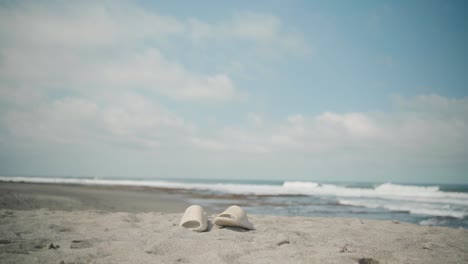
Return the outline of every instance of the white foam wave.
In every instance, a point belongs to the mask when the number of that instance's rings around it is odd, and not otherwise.
[[[370,208],[381,208],[386,209],[392,211],[403,212],[407,212],[411,214],[423,215],[436,216],[441,216],[458,218],[462,218],[468,215],[467,212],[460,211],[455,209],[451,209],[450,205],[433,204],[423,203],[415,203],[407,202],[403,204],[390,201],[386,200],[339,200],[338,203],[342,205],[355,206]]]
[[[425,187],[423,186],[410,186],[387,183],[379,185],[372,189],[368,188],[352,188],[341,186],[327,184],[317,185],[304,184],[304,188],[300,189],[297,187],[302,183],[294,181],[293,186],[295,186],[294,190],[299,194],[314,195],[327,195],[341,197],[370,198],[380,198],[393,200],[410,201],[451,204],[468,205],[468,193],[446,192],[440,191],[438,186]],[[292,190],[288,186],[292,183],[285,182],[283,186],[287,190]]]
[[[444,220],[440,220],[436,218],[428,218],[430,219],[426,219],[419,222],[420,225],[425,225],[430,226],[437,225],[441,225],[447,222]]]

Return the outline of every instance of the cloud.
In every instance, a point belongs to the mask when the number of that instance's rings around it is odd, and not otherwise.
[[[1,115],[6,131],[16,136],[69,144],[98,141],[127,142],[141,146],[156,147],[176,141],[219,149],[230,144],[217,144],[215,140],[202,139],[199,135],[191,134],[194,126],[159,104],[160,97],[166,97],[179,103],[189,101],[201,102],[245,99],[248,95],[238,89],[232,77],[223,71],[193,69],[178,56],[170,56],[172,48],[181,42],[190,48],[179,51],[181,53],[199,50],[191,45],[197,40],[204,48],[224,53],[223,47],[247,43],[249,49],[263,50],[267,47],[274,49],[276,54],[294,54],[299,50],[290,44],[297,43],[307,50],[307,45],[301,35],[292,31],[277,17],[271,14],[248,12],[238,12],[225,19],[208,23],[194,18],[182,18],[160,14],[150,9],[145,9],[131,2],[121,1],[116,4],[100,2],[20,2],[3,5],[0,9],[0,96],[0,104],[6,110]],[[220,63],[228,66],[215,68],[234,68],[248,71],[240,56]],[[233,149],[241,150],[245,148],[264,151],[263,147],[251,140]],[[259,115],[252,113],[248,117],[252,125],[261,128],[263,121]],[[241,134],[225,129],[225,133],[240,139]],[[220,41],[221,45],[216,50],[211,44]]]
[[[425,94],[410,98],[406,98],[399,95],[394,95],[392,99],[395,105],[399,108],[409,111],[417,113],[424,113],[433,115],[437,114],[441,115],[458,116],[464,114],[468,112],[468,98],[454,99],[447,98],[436,94]]]
[[[157,46],[164,46],[168,38],[186,36],[185,21],[159,15],[125,2],[124,7],[112,6],[101,3],[60,3],[49,8],[29,2],[22,5],[15,5],[11,8],[0,9],[0,33],[3,41],[0,45],[0,90],[14,102],[22,101],[17,97],[28,94],[23,92],[19,93],[14,90],[30,90],[40,94],[47,94],[58,90],[84,94],[94,93],[101,90],[129,90],[142,89],[177,100],[188,101],[220,101],[236,99],[242,93],[237,90],[232,79],[226,73],[200,73],[189,69],[181,63],[168,59]],[[148,43],[160,43],[156,45],[148,45]]]
[[[35,2],[31,1],[0,5],[0,143],[17,146],[27,139],[59,148],[87,145],[105,146],[116,151],[126,148],[155,152],[172,153],[173,164],[182,152],[188,160],[201,160],[210,155],[220,160],[240,160],[245,157],[276,157],[279,165],[296,164],[292,157],[313,157],[313,162],[320,163],[328,156],[338,159],[343,156],[375,163],[400,160],[408,161],[423,160],[422,164],[461,162],[468,158],[468,98],[452,99],[433,94],[411,97],[393,96],[394,110],[389,112],[344,112],[328,111],[312,115],[304,112],[294,113],[278,118],[242,109],[241,124],[231,124],[228,119],[202,126],[183,116],[184,111],[197,111],[190,102],[196,103],[237,101],[248,97],[236,78],[241,73],[256,76],[255,69],[270,69],[277,58],[299,58],[311,53],[312,49],[306,38],[289,24],[273,14],[244,11],[240,11],[216,21],[208,21],[195,18],[168,16],[126,1],[110,4],[106,2]]]
[[[247,119],[249,124],[254,127],[258,127],[256,128],[262,127],[264,122],[262,117],[258,113],[250,112],[247,115]]]
[[[321,128],[327,128],[328,130],[339,131],[343,131],[348,134],[357,137],[371,137],[379,132],[375,125],[365,114],[359,113],[354,113],[338,114],[329,112],[325,112],[315,118]]]
[[[390,159],[400,158],[415,159],[448,159],[459,160],[467,157],[468,141],[468,110],[466,106],[467,98],[459,99],[450,99],[436,95],[422,95],[412,98],[399,97],[395,104],[396,111],[385,113],[340,113],[326,112],[313,116],[307,116],[300,114],[291,115],[281,122],[270,124],[262,124],[262,130],[255,126],[225,127],[209,138],[204,140],[214,141],[225,147],[214,149],[219,150],[226,149],[259,153],[310,153],[314,154],[335,153],[339,155],[352,152],[355,157],[367,156],[373,160],[372,153],[376,156],[385,155]]]
[[[151,10],[142,8],[131,2],[121,1],[113,5],[103,2],[25,2],[6,5],[0,8],[0,35],[2,39],[0,46],[0,92],[13,102],[29,101],[18,97],[28,93],[15,91],[33,90],[38,94],[37,98],[58,90],[70,90],[74,93],[87,94],[100,90],[111,89],[131,90],[142,89],[177,100],[186,101],[222,101],[246,98],[246,93],[238,90],[232,77],[220,69],[244,69],[250,58],[256,54],[273,54],[277,56],[284,54],[308,53],[308,46],[302,37],[285,26],[279,18],[273,15],[251,12],[239,12],[223,20],[209,23],[193,18],[178,18],[159,14]],[[177,60],[178,55],[169,59],[166,51],[174,48],[179,43],[185,43],[178,54],[199,53],[199,48],[190,48],[193,41],[199,41],[206,50],[213,54],[222,54],[223,61],[216,62],[213,70],[198,71]],[[243,59],[227,47],[242,47],[246,40],[246,50],[256,49]],[[233,58],[228,58],[225,54],[232,54]]]
[[[150,149],[158,147],[162,144],[171,145],[180,138],[184,138],[194,129],[194,125],[177,116],[165,108],[138,95],[129,93],[116,96],[109,96],[106,101],[98,102],[86,99],[74,98],[67,98],[56,100],[49,104],[45,104],[27,111],[11,111],[6,114],[5,119],[6,126],[9,132],[19,138],[31,138],[41,141],[63,144],[96,144],[105,143],[111,145],[124,143],[128,146]]]
[[[103,65],[102,70],[96,69],[102,67],[97,67],[93,70],[95,78],[92,82],[97,83],[102,82],[112,87],[130,87],[143,88],[147,90],[157,92],[177,100],[228,100],[237,96],[235,87],[233,82],[227,75],[223,74],[209,75],[207,76],[187,71],[183,66],[175,62],[171,62],[164,58],[157,49],[146,50],[144,54],[135,54],[109,65]]]
[[[189,19],[187,27],[194,42],[201,43],[214,40],[225,45],[229,42],[238,42],[256,48],[256,53],[265,57],[271,56],[292,55],[305,55],[311,53],[311,48],[304,38],[301,34],[284,25],[283,21],[278,17],[271,14],[246,11],[236,13],[229,19],[216,23],[207,23],[195,18]]]
[[[139,52],[133,52],[116,57],[102,60],[91,61],[76,54],[68,54],[60,57],[60,51],[45,50],[41,52],[35,51],[26,51],[9,49],[4,51],[4,62],[0,67],[2,71],[0,75],[5,82],[14,83],[8,87],[2,86],[2,90],[20,89],[26,87],[31,90],[39,90],[45,92],[52,90],[69,90],[90,93],[100,90],[123,90],[142,89],[152,92],[157,95],[164,95],[177,100],[210,101],[229,100],[234,98],[240,94],[236,89],[232,80],[225,74],[204,75],[189,71],[179,63],[169,61],[156,49],[149,49]]]
[[[212,150],[226,150],[229,148],[224,144],[222,143],[212,139],[203,139],[196,137],[191,137],[190,139],[189,137],[189,142],[193,144],[195,146],[203,149]]]
[[[282,22],[279,18],[270,14],[266,14],[251,12],[244,12],[236,15],[233,19],[230,24],[225,27],[232,29],[229,34],[243,38],[248,39],[259,41],[266,41],[275,40],[280,35]]]
[[[98,125],[95,121],[95,117],[98,113],[98,106],[93,102],[88,100],[67,98],[55,101],[48,105],[44,104],[38,107],[28,111],[24,110],[9,111],[5,116],[5,120],[6,126],[10,133],[16,136],[32,138],[38,140],[42,140],[65,143],[79,143],[93,135]]]
[[[128,2],[120,1],[119,4],[110,5],[103,2],[45,2],[40,3],[32,2],[25,2],[4,6],[0,11],[0,28],[7,43],[18,44],[31,47],[38,46],[53,46],[59,48],[81,48],[86,47],[91,48],[115,46],[120,47],[144,40],[158,39],[176,35],[182,35],[185,31],[185,24],[172,17],[159,15],[139,7]]]

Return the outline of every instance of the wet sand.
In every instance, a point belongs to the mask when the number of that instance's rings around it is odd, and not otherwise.
[[[184,194],[175,190],[141,187],[111,186],[98,186],[59,184],[30,183],[0,182],[0,208],[6,209],[25,210],[45,208],[53,210],[100,210],[116,212],[148,212],[152,211],[167,212],[182,212],[188,205],[184,198]]]

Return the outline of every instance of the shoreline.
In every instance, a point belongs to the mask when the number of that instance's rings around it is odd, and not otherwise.
[[[363,263],[371,264],[394,263],[468,263],[468,230],[431,226],[424,226],[396,221],[349,218],[333,218],[261,215],[249,214],[249,218],[256,230],[247,231],[237,228],[222,228],[211,224],[219,210],[214,207],[205,207],[210,222],[208,232],[196,233],[177,226],[190,199],[201,198],[204,194],[193,194],[189,191],[148,187],[102,186],[0,182],[0,263],[222,263],[234,264],[243,263]]]
[[[261,215],[319,217],[332,218],[354,218],[395,221],[413,223],[421,225],[445,226],[451,228],[466,228],[466,223],[462,222],[458,225],[451,225],[444,223],[445,219],[432,222],[434,218],[429,217],[425,220],[407,221],[416,218],[410,215],[406,218],[397,212],[395,217],[369,217],[366,213],[342,215],[336,213],[328,215],[318,213],[314,215],[284,213],[290,210],[297,210],[299,206],[307,206],[303,198],[309,199],[307,195],[267,195],[223,193],[182,188],[129,185],[119,184],[115,185],[71,183],[52,183],[36,182],[4,181],[0,180],[0,209],[25,210],[47,208],[51,210],[98,210],[112,212],[153,212],[178,213],[183,212],[190,204],[199,204],[209,213],[216,213],[222,211],[229,206],[235,204],[245,208],[247,212]],[[298,201],[297,206],[290,209],[290,204],[284,199],[292,199],[291,201]],[[325,206],[344,208],[341,203],[333,203]],[[349,210],[361,210],[359,206]],[[320,200],[315,200],[318,204],[320,207]],[[336,209],[347,211],[349,209]],[[456,221],[455,217],[450,221]]]

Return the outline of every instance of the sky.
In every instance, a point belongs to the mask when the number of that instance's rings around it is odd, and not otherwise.
[[[468,4],[464,1],[272,1],[0,1],[0,176],[19,176],[238,179],[439,183],[468,183],[468,28]]]

